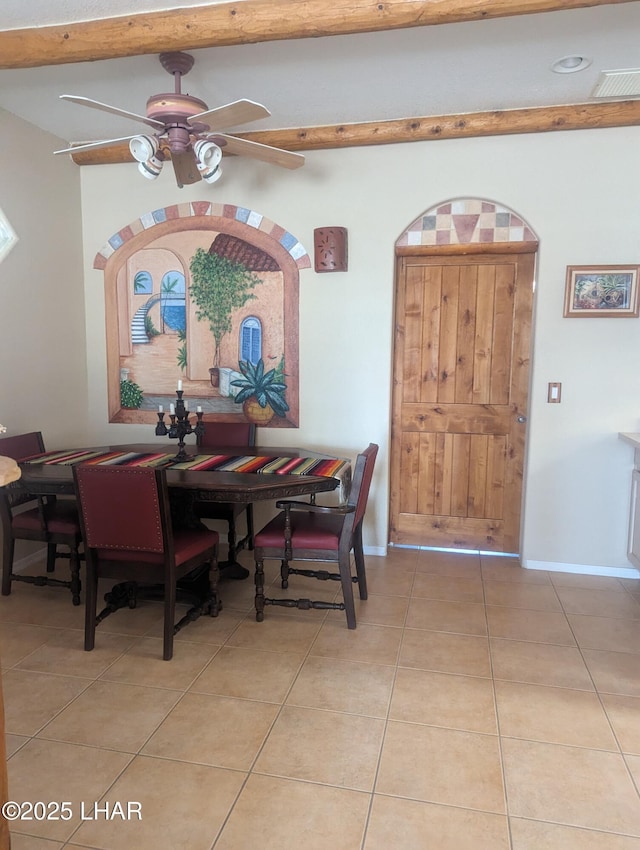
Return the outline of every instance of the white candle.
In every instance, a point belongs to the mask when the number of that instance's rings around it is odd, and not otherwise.
[[[175,407],[173,403],[171,403],[170,406],[170,413],[171,415],[175,414]]]
[[[158,411],[159,413],[163,413],[164,410],[163,405],[159,405],[158,407]]]
[[[199,404],[196,409],[197,414],[202,412],[202,408]]]
[[[178,380],[177,389],[179,391],[183,390],[182,389],[182,380]]]

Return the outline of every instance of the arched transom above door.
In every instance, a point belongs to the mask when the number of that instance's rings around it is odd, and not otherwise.
[[[537,237],[524,219],[508,208],[490,201],[476,198],[450,200],[432,207],[415,219],[396,241],[396,247],[409,246],[443,246],[475,243],[538,242]]]

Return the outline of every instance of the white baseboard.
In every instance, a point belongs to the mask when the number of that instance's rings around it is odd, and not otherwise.
[[[558,562],[551,562],[532,560],[522,560],[522,567],[533,570],[544,570],[554,572],[561,572],[622,578],[635,579],[640,579],[640,570],[632,567],[628,568],[578,564],[573,564]]]
[[[640,570],[633,567],[616,567],[565,563],[522,559],[521,563],[524,568],[534,570],[544,570],[554,572],[562,572],[578,574],[593,575],[633,579],[640,579]],[[474,550],[464,550],[439,548],[432,551],[442,551],[463,554],[479,554]],[[391,547],[400,549],[404,548],[425,550],[432,549],[432,547],[425,547],[395,544],[390,544]],[[386,551],[384,547],[371,547],[368,551],[365,547],[365,553],[385,555]],[[479,552],[484,555],[514,557],[514,554],[506,553]]]
[[[363,551],[365,555],[383,556],[387,556],[387,547],[383,546],[363,546]]]

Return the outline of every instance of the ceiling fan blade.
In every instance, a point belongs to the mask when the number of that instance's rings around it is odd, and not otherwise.
[[[222,129],[257,120],[271,115],[270,111],[264,106],[250,100],[242,99],[231,103],[197,114],[188,119],[190,124],[201,123],[207,125],[210,130]]]
[[[171,153],[171,158],[178,187],[181,188],[185,185],[196,183],[202,179],[197,167],[197,163],[193,150],[188,150],[180,153]]]
[[[272,164],[291,169],[295,169],[304,165],[305,159],[304,155],[229,135],[221,134],[216,134],[210,138],[217,143],[227,153],[243,156],[248,156]]]
[[[82,96],[60,95],[61,99],[81,105],[107,112],[129,119],[144,123],[156,129],[162,130],[165,126],[162,122],[115,107]]]
[[[90,150],[94,150],[107,147],[123,142],[127,142],[136,137],[134,135],[125,137],[93,142],[79,143],[67,148],[55,151],[54,154],[64,154],[68,153],[72,154]]]

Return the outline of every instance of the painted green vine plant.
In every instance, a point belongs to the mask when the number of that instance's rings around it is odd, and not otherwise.
[[[198,248],[190,263],[191,276],[190,295],[196,306],[196,318],[200,321],[207,321],[214,338],[215,348],[213,367],[219,367],[220,347],[224,336],[232,330],[232,315],[234,310],[243,306],[248,301],[256,297],[252,291],[257,284],[261,283],[259,276],[249,270],[242,264]]]

